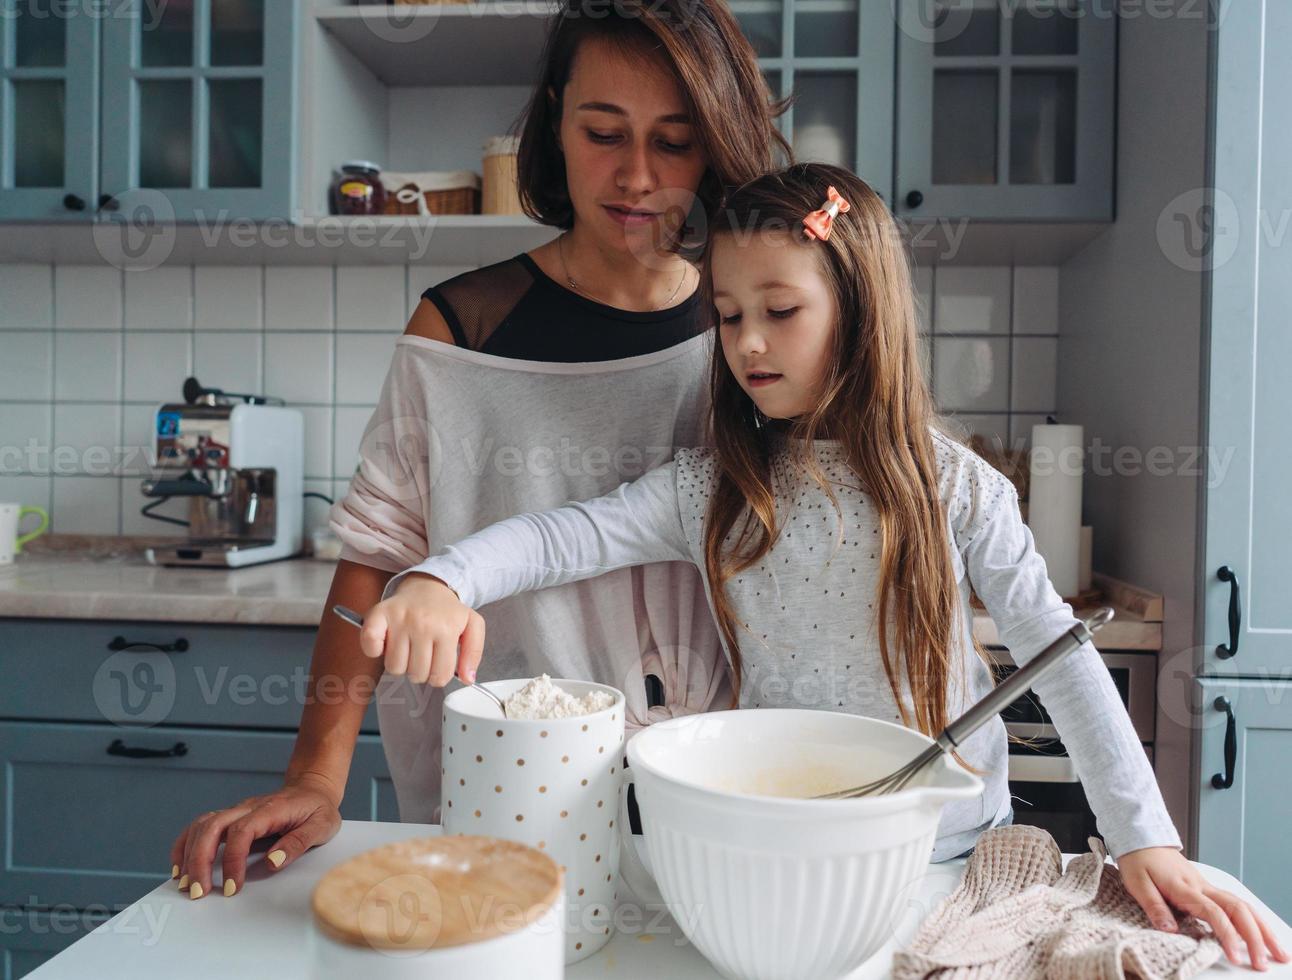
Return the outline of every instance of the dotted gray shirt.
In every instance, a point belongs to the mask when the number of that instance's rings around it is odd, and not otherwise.
[[[741,708],[793,707],[846,712],[901,721],[880,656],[876,609],[880,538],[877,512],[847,466],[839,443],[823,439],[814,448],[842,509],[843,525],[825,493],[806,475],[793,472],[785,451],[774,457],[773,480],[783,531],[762,561],[729,581],[728,596],[742,636]],[[523,514],[487,527],[390,580],[385,597],[409,571],[426,572],[444,580],[473,609],[524,591],[559,585],[639,563],[684,560],[703,568],[704,515],[717,468],[714,449],[680,449],[674,460],[601,497],[540,513]],[[985,605],[1014,661],[1023,665],[1077,621],[1053,588],[1020,513],[1015,489],[1009,480],[966,447],[934,431],[941,499],[947,511],[950,556],[961,595],[961,614],[948,691],[948,718],[955,718],[992,688],[992,672],[972,648],[970,585]],[[1065,743],[1112,857],[1146,846],[1181,846],[1150,765],[1105,665],[1088,642],[1033,686]],[[1005,820],[1010,809],[1006,731],[998,716],[961,744],[962,757],[986,773],[982,797],[944,807],[932,860],[953,858],[972,846],[982,831]],[[903,674],[900,692],[913,719],[909,686]]]

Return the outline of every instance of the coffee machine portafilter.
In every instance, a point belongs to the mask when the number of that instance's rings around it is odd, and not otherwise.
[[[300,552],[303,533],[303,420],[300,411],[285,407],[281,400],[259,395],[234,394],[203,386],[192,376],[184,383],[184,403],[164,403],[155,412],[156,475],[140,484],[144,496],[155,499],[141,509],[146,516],[186,526],[188,534],[174,543],[146,549],[147,559],[154,564],[192,566],[235,567],[290,557]],[[151,513],[152,509],[174,496],[188,498],[186,521]]]

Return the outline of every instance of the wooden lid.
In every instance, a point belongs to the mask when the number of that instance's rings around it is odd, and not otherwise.
[[[446,947],[487,940],[524,929],[548,911],[558,900],[564,883],[561,866],[545,853],[519,843],[486,836],[456,835],[409,839],[364,852],[330,869],[312,890],[312,906],[315,922],[323,932],[343,942],[372,948],[413,950]]]

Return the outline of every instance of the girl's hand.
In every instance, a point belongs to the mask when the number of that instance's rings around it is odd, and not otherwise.
[[[455,592],[440,580],[417,572],[403,580],[390,598],[377,604],[365,617],[359,640],[363,653],[375,659],[385,656],[385,669],[389,674],[406,675],[413,681],[443,688],[456,673],[464,683],[473,683],[482,656],[485,628],[484,619],[476,612],[460,602]]]
[[[1245,902],[1231,893],[1212,886],[1180,851],[1173,847],[1148,847],[1125,853],[1117,862],[1127,889],[1144,910],[1155,927],[1172,933],[1177,927],[1172,906],[1209,923],[1227,956],[1235,965],[1241,965],[1238,952],[1241,941],[1246,943],[1252,965],[1258,970],[1267,969],[1266,949],[1279,962],[1289,962],[1289,957],[1275,939],[1270,929]]]

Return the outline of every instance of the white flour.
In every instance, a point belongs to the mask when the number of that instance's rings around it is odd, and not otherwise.
[[[556,719],[586,715],[608,708],[614,701],[613,696],[606,691],[593,691],[581,698],[576,698],[552,683],[548,674],[544,673],[529,682],[505,700],[506,714],[509,719]]]

